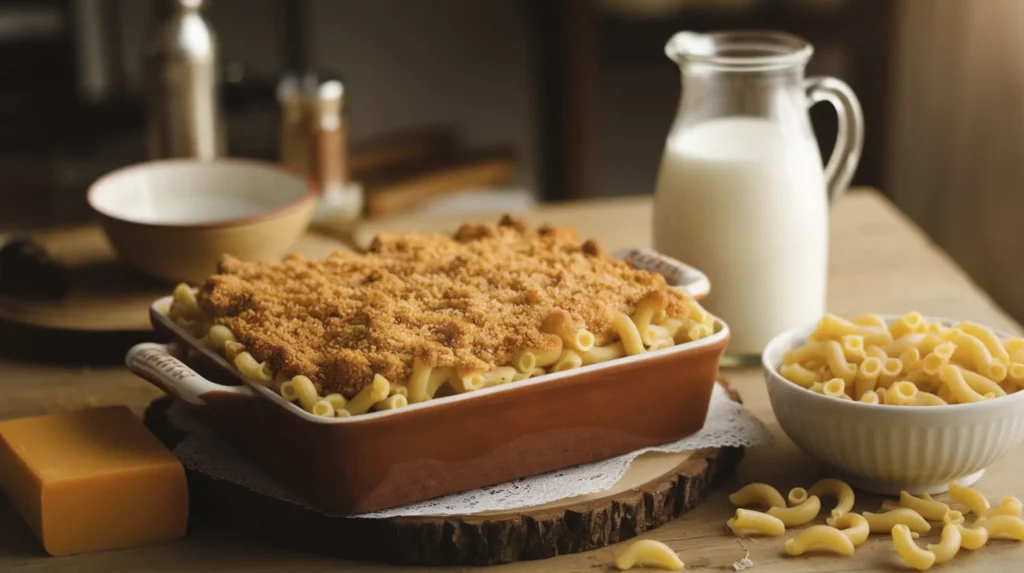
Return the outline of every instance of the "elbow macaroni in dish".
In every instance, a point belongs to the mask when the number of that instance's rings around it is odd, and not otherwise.
[[[971,322],[963,322],[952,327],[927,321],[920,313],[910,312],[889,325],[874,315],[864,315],[851,321],[832,315],[822,317],[807,343],[786,352],[778,373],[794,384],[828,397],[889,406],[940,406],[981,401],[1005,396],[1024,387],[1024,338],[1001,339],[989,329]]]
[[[545,228],[535,232],[506,217],[498,226],[464,226],[454,237],[407,235],[378,237],[368,254],[336,253],[321,261],[308,261],[294,256],[276,263],[246,263],[228,258],[197,292],[183,284],[175,288],[167,317],[209,348],[222,354],[246,380],[269,388],[316,416],[342,417],[398,408],[450,394],[463,393],[660,349],[710,336],[716,329],[715,319],[687,294],[669,287],[662,276],[609,257],[591,241],[581,243],[570,230]]]

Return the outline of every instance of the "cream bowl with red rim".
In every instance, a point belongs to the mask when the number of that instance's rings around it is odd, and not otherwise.
[[[916,494],[945,492],[952,480],[966,486],[975,483],[988,467],[1024,441],[1024,390],[981,402],[940,406],[896,406],[835,399],[808,390],[784,378],[778,371],[785,353],[807,342],[818,323],[814,323],[778,335],[766,346],[762,360],[771,406],[783,430],[803,452],[829,466],[857,488],[885,495],[897,495],[903,490]],[[939,318],[927,318],[950,327],[960,322]],[[1015,336],[992,329],[1001,339]],[[890,324],[900,317],[884,316]]]
[[[208,161],[182,159],[153,161],[126,167],[107,174],[92,184],[87,193],[88,204],[98,216],[108,239],[122,261],[149,275],[170,281],[198,282],[215,272],[217,259],[226,253],[244,260],[264,260],[281,258],[290,251],[307,230],[316,204],[315,190],[307,179],[275,164],[253,160],[223,159]]]

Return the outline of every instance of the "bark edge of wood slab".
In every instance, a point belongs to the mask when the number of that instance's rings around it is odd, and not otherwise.
[[[343,558],[406,565],[464,566],[487,565],[546,558],[596,549],[627,540],[659,526],[695,508],[717,484],[730,475],[744,455],[742,446],[701,449],[670,471],[638,487],[602,498],[493,517],[485,515],[367,519],[330,517],[278,500],[260,495],[234,484],[191,471],[187,472],[191,502],[190,531],[200,524],[229,529],[250,538],[292,550],[329,555]],[[154,401],[146,411],[145,423],[155,435],[171,448],[185,436],[167,421],[166,414],[173,400],[167,396]]]

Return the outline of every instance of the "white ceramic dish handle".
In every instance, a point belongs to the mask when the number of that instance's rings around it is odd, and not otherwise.
[[[203,395],[212,392],[232,394],[252,398],[252,391],[246,386],[232,386],[216,384],[203,377],[172,354],[170,345],[151,343],[141,343],[131,348],[126,356],[126,365],[131,372],[155,385],[169,394],[194,405],[206,405]]]
[[[661,274],[665,277],[669,285],[684,291],[699,300],[707,296],[711,288],[710,280],[704,273],[693,267],[649,249],[638,248],[615,252],[614,257],[628,262],[638,268]]]

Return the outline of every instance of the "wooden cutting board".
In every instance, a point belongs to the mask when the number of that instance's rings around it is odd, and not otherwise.
[[[647,453],[637,458],[619,481],[610,489],[528,508],[463,516],[404,517],[373,519],[333,517],[254,492],[245,487],[189,470],[190,531],[198,524],[227,528],[261,543],[299,551],[329,555],[337,557],[412,565],[487,565],[537,559],[595,549],[623,541],[660,526],[697,507],[713,487],[730,476],[743,455],[743,448],[723,447],[672,453]],[[153,402],[146,412],[145,423],[170,449],[188,434],[172,424],[166,415],[173,399],[162,398]]]
[[[70,291],[64,299],[53,301],[32,301],[0,295],[0,320],[15,324],[23,324],[39,328],[62,331],[99,332],[147,332],[151,330],[148,315],[148,307],[154,300],[170,293],[174,285],[148,277],[119,262],[100,228],[95,226],[84,226],[73,228],[35,233],[31,235],[54,259],[68,268],[70,276]],[[310,257],[322,257],[336,250],[349,250],[348,246],[325,234],[309,233],[295,246],[295,251]]]

